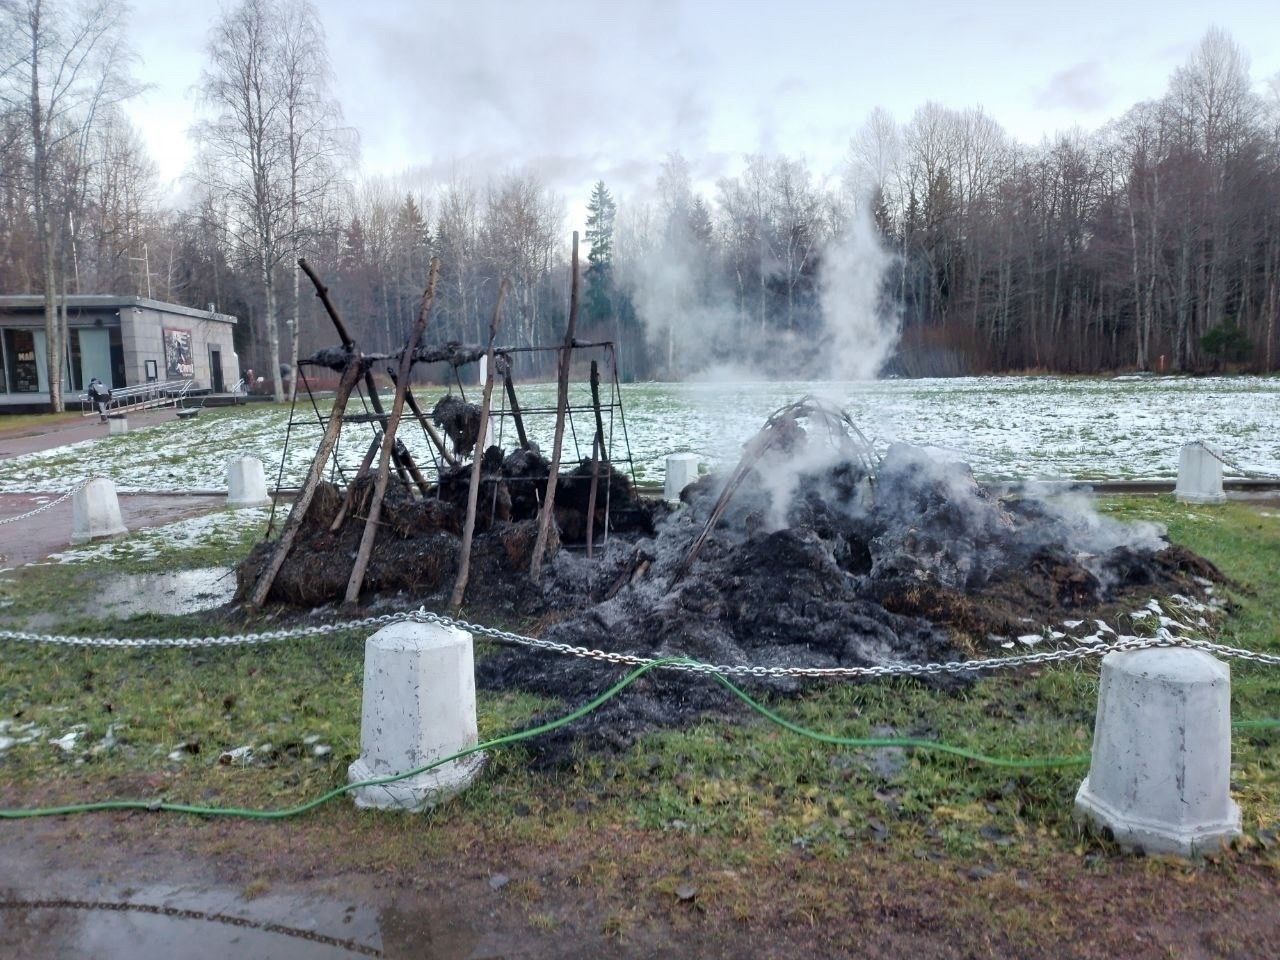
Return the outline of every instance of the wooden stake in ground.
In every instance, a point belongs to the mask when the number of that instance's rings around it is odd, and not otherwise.
[[[539,524],[531,561],[530,578],[535,584],[540,582],[542,567],[551,525],[554,521],[554,504],[563,440],[565,418],[568,401],[568,383],[579,303],[578,232],[574,230],[572,243],[570,308],[564,345],[561,349],[558,376],[557,407],[552,458],[545,496],[539,516]]]
[[[589,491],[586,536],[586,552],[588,559],[593,557],[593,545],[595,510],[597,501],[600,467],[601,460],[609,461],[604,446],[603,422],[599,396],[599,371],[597,361],[592,360],[590,367],[590,383],[596,426],[592,448],[592,476]]]
[[[527,437],[519,404],[515,393],[509,361],[502,371],[505,390],[510,403],[512,415],[515,425],[521,449],[530,450],[530,444]]]
[[[371,442],[353,479],[348,485],[341,506],[329,528],[330,533],[336,533],[342,526],[354,500],[357,487],[357,482],[365,478],[369,473],[374,457],[380,448],[381,435],[377,435],[375,430],[375,436]]]
[[[363,360],[357,351],[352,350],[338,385],[331,414],[306,480],[292,507],[269,563],[260,575],[249,599],[249,606],[261,608],[277,575],[289,553],[311,503],[316,489],[341,430],[345,408],[351,393],[362,374]]]
[[[421,301],[419,313],[400,359],[397,384],[392,408],[383,438],[374,490],[365,527],[344,598],[346,604],[356,604],[361,589],[379,524],[381,508],[387,485],[390,461],[396,434],[404,406],[413,356],[427,325],[434,299],[439,269],[439,259],[432,258],[428,284]]]
[[[483,387],[479,429],[474,452],[462,538],[458,576],[451,596],[450,605],[455,612],[461,608],[469,576],[469,567],[481,476],[481,468],[485,447],[493,387],[496,376],[494,348],[497,330],[501,320],[501,309],[508,287],[505,277],[500,284],[490,328],[486,358],[486,379]]]
[[[354,342],[341,317],[328,294],[328,289],[304,258],[299,258],[298,265],[316,287],[316,293],[335,327],[343,346],[351,350]],[[393,448],[392,454],[398,474],[407,485],[411,480],[418,486],[424,497],[428,494],[428,485],[408,449]],[[370,369],[367,365],[362,374],[370,404],[380,418],[385,433],[387,419]]]
[[[406,402],[445,461],[451,466],[457,466],[458,460],[447,450],[443,439],[425,415],[417,403],[411,388],[406,387],[405,396]],[[394,386],[398,386],[398,377],[392,368],[388,367],[388,374]]]

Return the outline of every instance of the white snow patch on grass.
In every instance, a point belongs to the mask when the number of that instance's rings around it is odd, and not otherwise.
[[[1049,377],[976,377],[855,383],[824,382],[633,384],[621,388],[626,418],[605,411],[606,444],[616,460],[624,457],[629,443],[639,480],[660,483],[668,453],[692,451],[712,463],[737,461],[743,445],[778,407],[805,394],[818,394],[841,405],[880,447],[894,440],[939,448],[970,463],[980,479],[1135,479],[1176,477],[1179,445],[1192,440],[1209,441],[1247,470],[1280,476],[1280,379],[1259,377],[1179,377],[1116,379]],[[0,462],[0,491],[64,492],[94,473],[111,477],[121,491],[226,489],[226,460],[242,454],[262,460],[270,484],[301,485],[323,428],[304,398],[299,404],[281,474],[289,409],[270,405],[208,410],[195,420],[165,422],[131,434],[103,437]],[[372,435],[370,424],[350,424],[336,458],[342,470],[355,470]],[[566,432],[564,462],[590,455],[590,425],[576,415]],[[418,423],[407,417],[399,435],[429,473],[434,455]],[[550,453],[554,418],[531,413],[525,418],[530,438]],[[554,407],[554,386],[539,384],[519,387],[522,407]],[[429,410],[441,388],[419,388],[421,404]],[[573,384],[571,402],[589,404],[587,385]],[[513,424],[501,420],[502,444],[513,447]],[[326,416],[330,405],[323,400],[318,409]]]

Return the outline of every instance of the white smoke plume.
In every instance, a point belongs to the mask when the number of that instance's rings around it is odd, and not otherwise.
[[[831,380],[867,380],[876,378],[893,352],[900,333],[900,311],[886,296],[885,280],[894,263],[894,256],[885,248],[870,214],[869,203],[859,203],[840,234],[825,249],[819,280],[821,317],[829,366],[825,373]]]

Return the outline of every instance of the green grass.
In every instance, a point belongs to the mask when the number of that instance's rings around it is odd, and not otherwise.
[[[77,412],[58,413],[8,414],[0,414],[0,435],[9,435],[18,433],[37,432],[42,429],[81,421],[83,417]]]
[[[896,858],[942,857],[1012,863],[1103,847],[1074,824],[1070,808],[1083,769],[1009,771],[933,754],[833,748],[799,738],[742,709],[736,720],[653,734],[623,755],[583,755],[572,771],[532,773],[519,746],[495,754],[479,784],[423,821],[450,825],[457,831],[488,830],[515,844],[561,843],[582,826],[640,831],[649,836],[692,835],[716,845],[730,865],[796,848],[838,860],[871,843]],[[299,802],[345,781],[346,765],[358,755],[362,636],[339,636],[248,648],[128,652],[10,645],[0,665],[0,719],[45,730],[39,742],[0,750],[0,792],[6,806],[141,797],[221,805],[279,806]],[[941,692],[903,681],[818,687],[798,698],[770,700],[771,707],[795,722],[842,736],[874,736],[889,728],[901,736],[931,737],[991,754],[1030,757],[1088,752],[1095,705],[1098,665],[1094,662],[993,676],[959,692]],[[1280,518],[1250,505],[1183,508],[1167,497],[1112,499],[1103,508],[1115,517],[1166,522],[1174,539],[1213,559],[1233,582],[1230,611],[1219,626],[1224,643],[1280,651],[1274,611],[1280,609]],[[29,568],[3,583],[0,623],[20,626],[38,617],[43,628],[104,634],[189,635],[252,627],[205,614],[102,622],[93,620],[78,601],[94,581],[122,568],[106,564]],[[1250,843],[1258,844],[1280,825],[1280,732],[1242,731],[1235,739],[1233,780]],[[524,727],[537,714],[566,712],[574,706],[511,692],[480,691],[481,739]],[[1280,671],[1233,663],[1235,717],[1280,716]],[[217,544],[165,546],[146,566],[153,571],[234,562],[258,535],[255,528]],[[224,750],[270,743],[272,748],[250,766],[218,764]],[[320,820],[330,841],[358,816],[340,800]],[[77,749],[66,753],[46,741],[83,724]],[[316,757],[310,737],[331,751]],[[112,728],[116,746],[99,749]]]

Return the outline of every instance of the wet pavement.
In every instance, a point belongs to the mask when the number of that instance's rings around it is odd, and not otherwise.
[[[0,826],[0,847],[7,870],[0,880],[0,958],[90,958],[108,960],[335,960],[357,957],[409,958],[430,957],[436,960],[537,957],[563,954],[530,937],[497,907],[503,898],[487,885],[434,897],[411,891],[379,888],[367,875],[330,877],[318,882],[239,887],[200,880],[192,875],[208,871],[210,864],[189,861],[157,863],[154,851],[141,854],[126,866],[43,869],[53,824]],[[32,830],[43,839],[14,836],[17,830]]]
[[[41,513],[0,527],[0,568],[12,568],[44,559],[50,555],[70,548],[73,513],[73,498],[69,498]],[[225,505],[225,495],[164,495],[119,493],[118,498],[124,523],[129,531],[166,524],[222,509]],[[56,499],[61,494],[22,494],[0,493],[0,520],[27,512]]]

